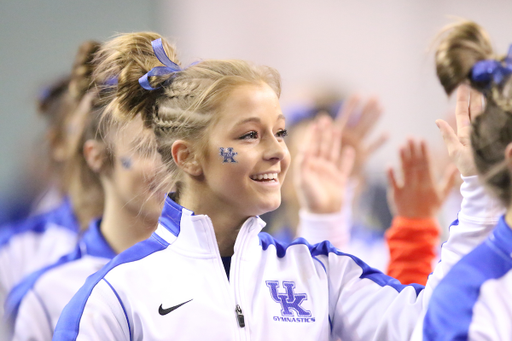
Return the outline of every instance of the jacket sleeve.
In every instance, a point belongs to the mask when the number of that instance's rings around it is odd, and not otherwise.
[[[416,219],[401,217],[395,217],[390,228],[386,232],[385,237],[389,248],[390,260],[387,270],[388,275],[397,279],[403,284],[407,284],[416,283],[425,285],[428,277],[432,270],[432,264],[436,256],[435,249],[439,241],[439,233],[440,229],[436,219],[432,218],[420,219]]]
[[[55,329],[53,341],[87,340],[92,341],[98,340],[111,341],[131,340],[130,335],[131,334],[127,316],[116,294],[105,279],[101,279],[97,284],[93,286],[87,283],[81,288],[64,309]],[[79,316],[71,312],[83,311],[83,315]]]
[[[315,244],[323,241],[328,240],[336,247],[342,250],[346,248],[350,240],[350,231],[352,224],[352,210],[354,195],[357,185],[357,181],[351,180],[347,185],[345,193],[345,203],[340,211],[332,214],[316,214],[308,212],[302,209],[299,212],[299,224],[297,232],[297,237],[301,237],[305,239],[310,243]]]
[[[39,295],[31,289],[22,300],[14,326],[13,337],[13,341],[31,340],[36,341],[48,341],[52,339],[53,329],[52,323],[49,319],[49,315],[44,302]]]
[[[367,340],[409,340],[417,323],[422,320],[433,289],[456,262],[481,242],[492,230],[503,210],[502,206],[495,200],[486,194],[477,177],[463,177],[464,182],[460,189],[464,199],[457,220],[451,225],[449,238],[441,249],[441,260],[429,278],[425,288],[415,284],[406,286],[370,267],[355,257],[342,253],[335,249],[328,252],[315,251],[318,259],[324,263],[329,277],[330,312],[333,334],[345,341]]]

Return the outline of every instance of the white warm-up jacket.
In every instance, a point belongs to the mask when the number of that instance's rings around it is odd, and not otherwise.
[[[408,340],[417,322],[423,315],[432,290],[453,264],[485,238],[496,223],[502,210],[498,204],[485,194],[476,177],[468,177],[462,187],[463,204],[457,220],[452,224],[449,239],[442,248],[442,259],[429,279],[425,289],[418,285],[404,285],[372,268],[354,256],[340,252],[328,242],[311,245],[301,238],[288,245],[282,245],[267,234],[260,232],[264,224],[258,217],[249,218],[243,225],[237,237],[228,278],[220,256],[211,220],[205,215],[196,215],[167,198],[158,228],[151,238],[134,246],[116,257],[100,271],[89,278],[63,311],[54,334],[54,340],[326,340],[340,338],[344,341],[359,340]]]

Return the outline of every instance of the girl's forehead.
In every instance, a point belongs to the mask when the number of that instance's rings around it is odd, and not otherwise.
[[[278,98],[274,91],[266,84],[260,85],[245,85],[234,89],[226,99],[218,112],[218,121],[222,121],[231,125],[243,124],[244,122],[269,121],[275,121],[283,117]]]

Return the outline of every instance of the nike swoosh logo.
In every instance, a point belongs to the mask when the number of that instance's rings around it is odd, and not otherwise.
[[[177,305],[173,306],[169,308],[163,309],[162,305],[160,305],[159,310],[159,314],[163,316],[166,315],[171,312],[189,302],[193,300],[191,298],[190,300]]]

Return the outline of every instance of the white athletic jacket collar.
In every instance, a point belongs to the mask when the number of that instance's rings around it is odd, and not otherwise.
[[[211,219],[205,215],[195,215],[194,212],[183,207],[178,204],[169,196],[167,196],[164,205],[162,213],[159,219],[159,224],[155,234],[170,244],[174,244],[173,248],[187,254],[199,256],[218,256],[219,252],[214,229]],[[257,216],[248,218],[244,223],[241,228],[235,244],[235,253],[241,247],[242,239],[257,237],[258,233],[264,228],[265,222]]]

